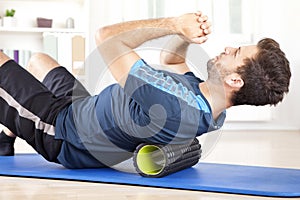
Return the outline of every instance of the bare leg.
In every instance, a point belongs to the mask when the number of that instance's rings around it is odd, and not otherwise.
[[[60,66],[58,62],[56,61],[51,57],[46,54],[42,53],[35,53],[30,59],[27,68],[28,71],[40,81],[44,81],[43,80],[48,73],[53,69]]]
[[[9,60],[11,60],[11,58],[10,58],[2,52],[0,50],[0,67]]]
[[[2,130],[7,136],[12,137],[16,137],[9,129],[3,126],[3,130]]]

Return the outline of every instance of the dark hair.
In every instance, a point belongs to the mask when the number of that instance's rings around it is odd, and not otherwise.
[[[284,52],[280,48],[279,44],[275,40],[268,38],[266,38],[259,41],[257,45],[258,48],[258,52],[254,58],[248,58],[244,60],[245,64],[237,69],[237,73],[240,74],[244,82],[244,86],[238,91],[234,93],[231,100],[233,105],[255,105],[257,106],[270,104],[271,105],[275,105],[283,100],[284,94],[289,91],[289,86],[291,74],[289,64]]]

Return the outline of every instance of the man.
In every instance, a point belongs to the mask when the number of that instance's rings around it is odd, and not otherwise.
[[[281,101],[288,90],[291,75],[288,61],[276,42],[271,39],[261,40],[257,45],[234,48],[226,47],[225,51],[208,62],[208,79],[203,81],[196,77],[189,69],[185,61],[185,54],[190,43],[202,44],[207,40],[207,36],[210,32],[210,24],[203,13],[199,12],[182,15],[178,17],[135,21],[122,23],[104,27],[97,32],[96,37],[99,51],[112,74],[118,83],[110,86],[103,90],[99,95],[91,96],[75,78],[55,61],[45,54],[36,54],[29,63],[29,70],[42,84],[6,56],[0,52],[0,107],[2,114],[0,118],[0,123],[7,127],[0,137],[1,145],[6,144],[13,150],[13,134],[24,139],[39,153],[49,161],[56,162],[70,168],[102,167],[114,165],[130,157],[136,146],[141,143],[170,144],[179,144],[191,142],[194,138],[203,134],[220,128],[223,124],[225,117],[225,110],[232,106],[245,104],[256,105],[276,104]],[[161,54],[162,66],[174,68],[178,73],[174,73],[154,69],[141,59],[134,49],[149,40],[155,39],[168,35],[175,35]]]

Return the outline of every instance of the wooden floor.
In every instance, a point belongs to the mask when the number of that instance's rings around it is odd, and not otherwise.
[[[118,185],[68,181],[49,180],[24,178],[4,177],[0,177],[0,200],[24,200],[41,199],[45,200],[56,199],[64,200],[68,199],[105,200],[107,199],[112,200],[165,200],[167,199],[178,200],[182,199],[187,200],[238,200],[274,199],[278,200],[282,198],[272,198],[252,196],[190,191],[141,187]],[[209,150],[205,157],[201,162],[212,162],[250,165],[292,168],[300,169],[300,131],[229,131],[231,132],[221,131],[221,137],[214,148]],[[28,152],[32,151],[28,147],[24,147],[22,141],[17,144],[17,152]]]

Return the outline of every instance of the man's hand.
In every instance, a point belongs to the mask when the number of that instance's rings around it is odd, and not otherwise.
[[[178,17],[176,25],[178,34],[178,36],[174,36],[166,45],[161,52],[160,57],[161,64],[165,67],[177,73],[182,74],[187,73],[185,72],[191,71],[186,63],[186,56],[188,48],[191,43],[195,43],[199,44],[204,43],[207,39],[207,35],[211,33],[211,24],[207,20],[207,16],[199,12],[192,14],[186,14]]]
[[[195,43],[199,44],[204,43],[207,39],[207,35],[211,33],[211,24],[207,21],[208,17],[207,16],[202,14],[200,11],[196,13],[191,13],[182,15],[178,17],[177,16],[176,22],[177,20],[176,27],[177,29],[180,34],[185,37],[186,40],[191,43]]]

